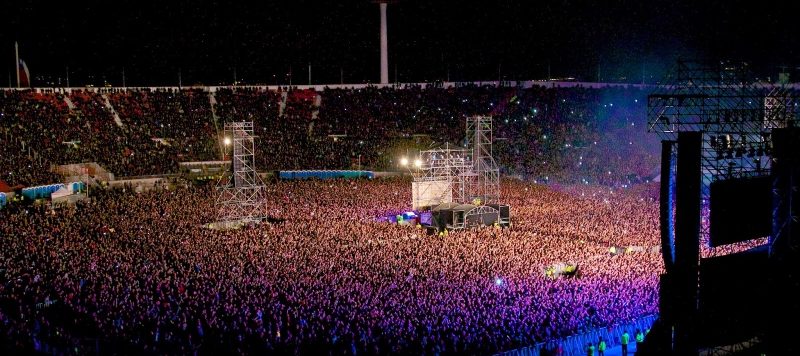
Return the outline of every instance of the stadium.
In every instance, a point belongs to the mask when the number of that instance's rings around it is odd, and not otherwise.
[[[735,36],[721,32],[688,35],[671,27],[663,30],[676,41],[697,44],[691,54],[622,16],[596,20],[589,9],[553,2],[542,15],[537,6],[509,1],[463,9],[409,0],[327,4],[204,5],[169,4],[161,14],[156,4],[123,3],[117,10],[95,3],[62,10],[73,16],[116,17],[110,32],[58,18],[57,8],[15,4],[10,29],[0,35],[3,63],[11,63],[7,87],[0,92],[0,349],[4,354],[222,354],[717,355],[792,354],[791,331],[770,321],[797,317],[797,261],[798,85],[791,82],[798,40],[783,36],[790,20],[778,9],[762,9],[775,39],[765,44],[782,65],[757,57],[759,48],[735,43]],[[594,66],[575,59],[511,59],[504,49],[526,38],[517,20],[538,16],[544,29],[568,15],[605,29],[606,34],[561,34],[558,41],[578,44],[605,36],[618,47],[599,54]],[[633,28],[649,51],[666,50],[665,60],[619,58],[628,48],[610,39]],[[484,28],[420,36],[450,10],[464,20],[441,19],[454,28],[473,21]],[[569,45],[529,44],[518,50],[520,58],[545,48],[558,57],[576,56]],[[666,15],[679,16],[689,3],[656,2]],[[228,41],[239,63],[220,65]],[[619,4],[612,8],[635,14],[642,5]],[[431,65],[415,61],[432,54],[441,58]],[[357,22],[362,16],[369,29],[328,19]],[[743,23],[746,17],[732,14],[727,26]],[[690,28],[698,33],[713,27],[714,22]],[[702,4],[693,17],[714,12]],[[260,25],[257,16],[269,13],[269,25]],[[68,66],[53,51],[69,52]],[[172,12],[183,18],[166,25]]]

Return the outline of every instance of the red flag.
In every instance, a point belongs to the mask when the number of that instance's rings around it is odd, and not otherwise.
[[[18,66],[19,76],[19,86],[22,87],[30,87],[30,76],[28,68],[24,60],[20,59],[19,62]]]

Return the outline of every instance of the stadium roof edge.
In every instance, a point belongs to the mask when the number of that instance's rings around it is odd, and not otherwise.
[[[322,91],[327,88],[332,89],[395,88],[420,87],[425,88],[429,87],[440,88],[454,88],[466,86],[482,86],[519,87],[524,88],[537,87],[566,88],[576,87],[591,88],[621,87],[632,88],[654,88],[658,85],[601,82],[554,81],[540,80],[530,80],[526,81],[504,81],[442,82],[397,83],[389,84],[331,84],[309,85],[248,85],[226,86],[143,86],[136,87],[132,86],[126,87],[44,87],[22,88],[2,88],[6,90],[32,90],[38,92],[66,92],[75,91],[106,92],[119,89],[128,90],[140,90],[144,89],[157,90],[184,90],[199,89],[204,91],[213,92],[221,88],[251,88],[271,90],[275,90],[291,88],[296,90],[311,89]]]

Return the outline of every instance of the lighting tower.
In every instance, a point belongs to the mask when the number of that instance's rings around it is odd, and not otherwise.
[[[217,198],[218,214],[218,221],[226,223],[236,222],[259,221],[267,216],[264,200],[264,185],[256,171],[255,162],[253,122],[227,122],[224,127],[226,149],[233,148],[231,169],[220,179],[219,194]]]

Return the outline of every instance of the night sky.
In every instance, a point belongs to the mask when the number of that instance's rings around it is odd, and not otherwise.
[[[286,84],[291,67],[293,84],[308,84],[308,63],[312,66],[312,83],[356,83],[377,81],[379,76],[379,6],[367,0],[317,1],[221,1],[217,0],[107,1],[1,1],[2,27],[0,38],[3,68],[13,76],[14,40],[20,42],[20,57],[26,61],[37,86],[64,81],[68,66],[71,86],[112,84],[121,86],[123,67],[127,85],[177,85],[179,70],[183,85],[232,83],[235,68],[237,79],[245,83]],[[439,1],[401,0],[388,8],[390,80],[410,81],[450,80],[542,79],[548,76],[548,66],[552,77],[575,77],[582,80],[641,82],[643,66],[648,82],[658,81],[677,58],[713,60],[726,59],[749,61],[758,75],[775,77],[781,66],[800,67],[800,14],[786,0],[776,5],[766,1],[644,1]],[[1,79],[0,86],[8,85],[6,78]]]

